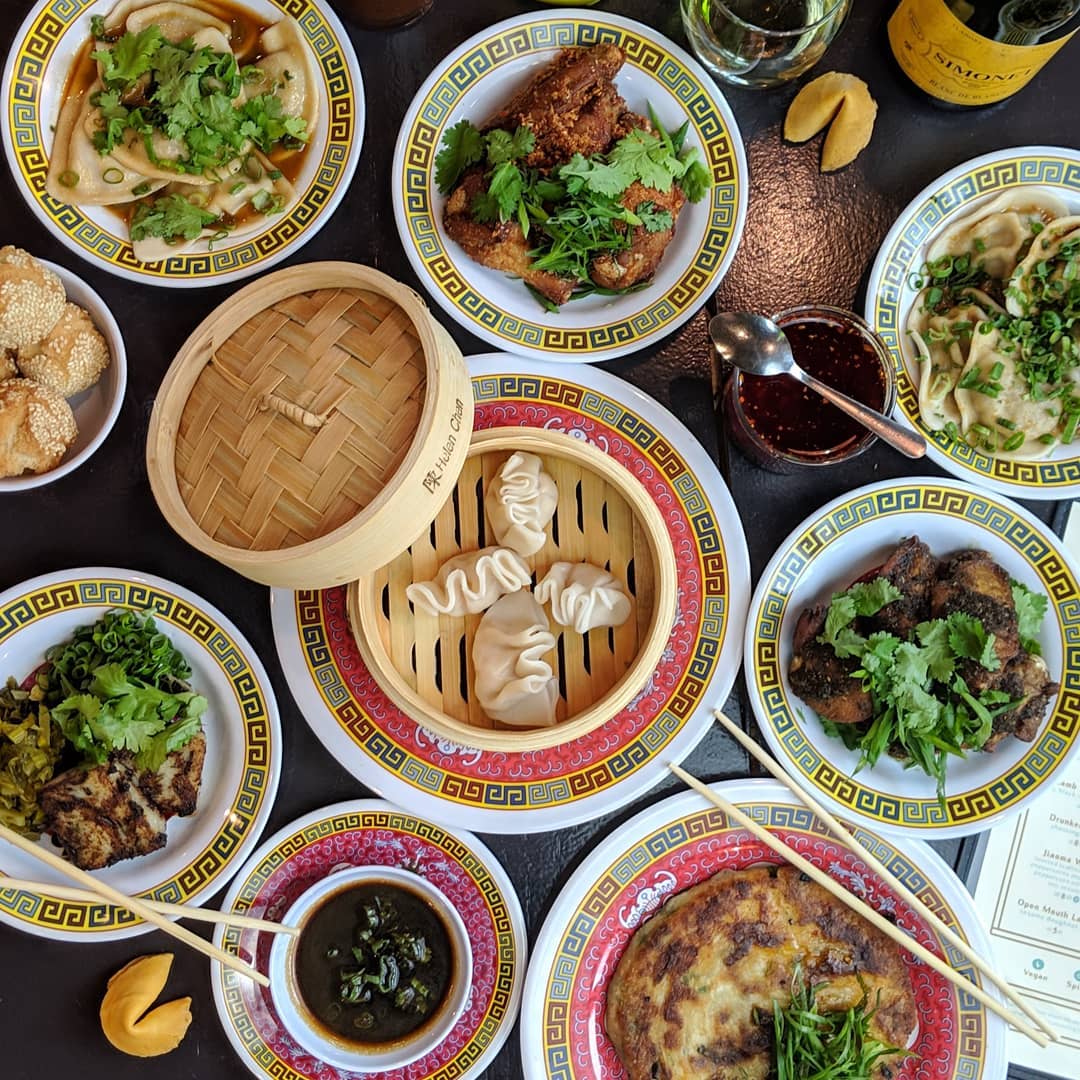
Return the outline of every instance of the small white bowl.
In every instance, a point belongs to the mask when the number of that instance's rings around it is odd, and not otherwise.
[[[78,468],[98,449],[115,423],[123,402],[127,378],[126,352],[120,329],[110,310],[98,294],[80,278],[62,266],[42,259],[41,263],[57,274],[66,290],[68,300],[84,308],[105,339],[111,355],[110,363],[94,386],[69,399],[78,428],[77,439],[59,464],[47,472],[0,479],[0,493],[28,490],[50,483]]]
[[[312,1024],[312,1018],[297,985],[294,963],[300,937],[276,936],[269,957],[270,992],[277,1014],[289,1034],[303,1049],[326,1064],[355,1073],[374,1073],[400,1068],[428,1054],[449,1035],[466,1006],[472,983],[472,949],[464,922],[444,894],[419,874],[393,867],[363,866],[336,870],[303,893],[283,917],[283,924],[303,927],[310,915],[332,894],[363,883],[390,882],[419,893],[439,914],[448,932],[456,961],[449,986],[438,1011],[414,1033],[398,1040],[361,1049],[344,1041],[334,1039]]]

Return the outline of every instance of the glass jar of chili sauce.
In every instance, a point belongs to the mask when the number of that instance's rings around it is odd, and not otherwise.
[[[865,451],[877,437],[790,375],[754,376],[735,369],[728,376],[723,395],[723,411],[734,442],[750,460],[773,472],[788,473],[805,466],[820,467],[848,460]],[[773,318],[789,340],[796,363],[805,371],[838,390],[888,415],[895,404],[896,386],[892,360],[886,346],[857,314],[824,305],[806,305],[783,311]]]

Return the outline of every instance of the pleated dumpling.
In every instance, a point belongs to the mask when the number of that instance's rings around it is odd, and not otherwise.
[[[433,580],[410,584],[406,590],[407,597],[417,609],[433,616],[477,614],[486,610],[505,594],[520,591],[531,583],[531,570],[516,553],[506,548],[490,547],[454,556],[443,564]]]
[[[246,88],[250,96],[266,93],[274,94],[281,100],[283,115],[304,117],[309,134],[315,132],[319,116],[319,76],[315,67],[311,51],[296,20],[289,15],[263,31],[260,37],[260,58],[255,66],[262,74],[262,79],[253,79]]]
[[[556,643],[544,611],[529,592],[519,591],[502,597],[485,614],[481,620],[473,642],[474,687],[478,704],[491,719],[517,727],[546,727],[555,724],[558,695],[558,681],[545,657],[555,648]]]
[[[1050,223],[1033,241],[1029,250],[1015,270],[1006,293],[1006,307],[1009,313],[1017,317],[1035,315],[1040,309],[1039,296],[1048,283],[1060,279],[1069,260],[1062,258],[1062,248],[1067,244],[1074,250],[1076,240],[1080,238],[1080,215],[1060,217]],[[1049,264],[1044,273],[1039,272],[1041,262]],[[1037,287],[1033,288],[1033,276]]]
[[[518,451],[512,454],[501,467],[485,492],[484,505],[498,542],[524,556],[534,555],[545,544],[546,528],[554,515],[558,500],[558,490],[553,479],[543,468],[542,460],[534,454]]]
[[[941,430],[950,422],[959,425],[961,418],[954,397],[956,386],[967,364],[972,342],[980,324],[988,318],[986,312],[974,304],[956,307],[943,314],[935,314],[924,310],[925,291],[912,307],[908,322],[908,331],[916,348],[921,366],[919,381],[919,414],[926,426],[932,430]]]
[[[608,571],[588,563],[559,562],[552,565],[548,572],[535,588],[535,596],[540,603],[550,603],[552,616],[557,623],[583,634],[599,627],[616,627],[622,625],[630,615],[631,602],[621,583]]]
[[[1060,200],[1038,187],[1020,187],[1000,194],[942,230],[927,251],[927,260],[931,263],[945,255],[970,255],[974,264],[981,264],[986,274],[995,279],[1006,279],[1013,271],[1023,251],[1040,226],[1066,212],[1064,205]]]

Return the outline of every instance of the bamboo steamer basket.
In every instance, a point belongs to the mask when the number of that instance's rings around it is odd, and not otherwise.
[[[660,511],[638,480],[617,461],[593,445],[560,432],[516,427],[475,431],[458,483],[427,531],[387,565],[349,585],[348,616],[364,662],[380,686],[400,709],[437,735],[464,746],[503,752],[533,751],[559,745],[590,732],[619,713],[645,688],[667,645],[677,609],[677,569],[670,537]],[[559,679],[558,722],[550,728],[522,729],[496,724],[481,711],[473,692],[472,643],[482,615],[434,617],[413,609],[405,594],[408,584],[433,578],[444,561],[455,555],[498,543],[483,510],[483,493],[505,460],[515,449],[537,454],[559,489],[559,503],[543,549],[527,560],[537,582],[555,561],[590,562],[609,569],[632,596],[632,614],[620,628],[598,628],[583,636],[550,620],[557,647],[545,658]]]
[[[430,525],[466,458],[473,420],[472,386],[460,351],[413,290],[370,268],[341,261],[300,265],[269,274],[231,296],[190,335],[165,376],[153,408],[147,444],[147,465],[152,491],[166,520],[188,543],[249,578],[273,586],[310,590],[342,584],[387,563]]]

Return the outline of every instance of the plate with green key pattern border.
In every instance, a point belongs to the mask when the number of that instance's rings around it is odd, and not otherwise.
[[[281,763],[281,732],[276,701],[268,676],[252,646],[220,611],[188,590],[159,577],[123,568],[82,568],[37,577],[0,594],[0,681],[12,676],[20,683],[44,661],[46,650],[113,609],[125,608],[147,612],[192,666],[191,687],[209,700],[203,723],[207,747],[198,802],[194,814],[168,820],[165,846],[149,854],[117,863],[95,874],[125,894],[185,905],[199,905],[226,884],[257,843],[275,798]],[[24,931],[63,940],[98,941],[127,937],[154,929],[127,911],[99,902],[57,900],[21,891],[3,889],[0,876],[0,920]],[[0,841],[0,875],[70,885],[63,877],[5,841]]]
[[[714,82],[688,54],[650,27],[609,13],[576,11],[532,12],[502,22],[472,37],[440,63],[415,96],[399,133],[392,176],[395,213],[402,243],[416,273],[439,305],[467,330],[502,350],[547,361],[594,362],[626,355],[660,339],[687,321],[713,292],[735,254],[745,217],[750,175],[735,118]],[[565,48],[606,42],[620,45],[627,60],[613,81],[630,109],[643,114],[650,103],[665,126],[673,130],[689,119],[688,145],[698,147],[714,181],[704,201],[683,207],[671,242],[650,285],[639,291],[615,297],[596,295],[570,301],[557,312],[546,312],[519,281],[473,261],[447,236],[442,223],[443,198],[434,185],[434,159],[446,130],[464,118],[481,125],[516,91]]]
[[[1080,743],[1080,586],[1076,567],[1058,539],[1039,520],[1009,500],[959,481],[928,477],[889,480],[847,493],[810,515],[782,543],[762,575],[750,607],[745,636],[746,681],[755,716],[776,758],[795,780],[841,813],[877,829],[898,830],[929,840],[968,835],[988,829],[1050,788]],[[935,779],[884,753],[874,767],[857,770],[859,754],[825,733],[820,719],[793,693],[788,678],[794,626],[805,608],[822,603],[880,565],[902,539],[917,535],[938,559],[965,549],[983,549],[1015,580],[1049,598],[1038,641],[1051,678],[1061,684],[1031,743],[1007,736],[993,752],[976,751],[948,761],[944,807],[938,802]]]
[[[868,282],[865,317],[889,348],[896,368],[897,392],[896,417],[927,437],[929,457],[951,474],[1015,498],[1042,500],[1072,499],[1080,495],[1080,441],[1054,447],[1044,459],[1019,459],[1008,456],[993,456],[924,427],[919,418],[918,394],[919,364],[913,344],[903,329],[918,291],[914,285],[928,245],[949,223],[972,212],[977,206],[1014,187],[1041,187],[1064,202],[1073,214],[1080,212],[1080,151],[1062,147],[1031,146],[997,151],[963,163],[932,182],[902,211],[880,248]]]

